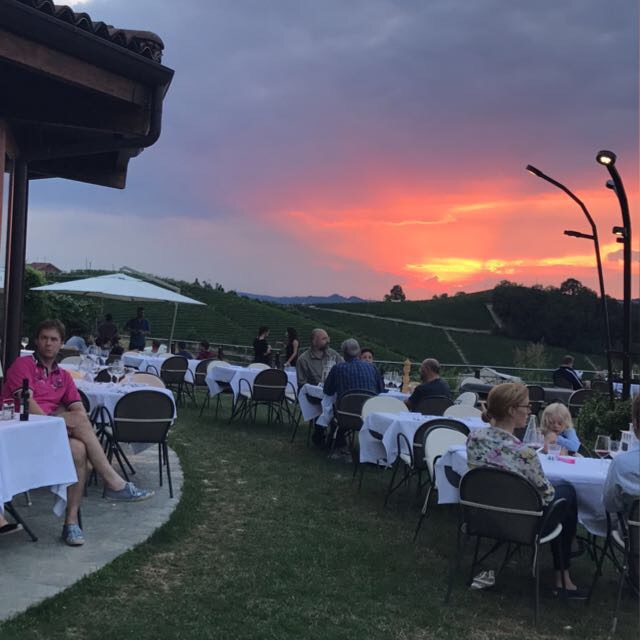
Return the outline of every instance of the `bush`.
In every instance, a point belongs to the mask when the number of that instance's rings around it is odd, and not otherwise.
[[[608,435],[617,440],[620,439],[620,430],[628,430],[631,419],[631,401],[616,400],[612,410],[609,406],[609,396],[598,394],[587,401],[581,409],[576,422],[576,429],[581,441],[589,447],[592,447],[598,434]]]

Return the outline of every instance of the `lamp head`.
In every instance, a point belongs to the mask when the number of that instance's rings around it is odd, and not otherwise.
[[[607,150],[602,150],[597,153],[596,158],[597,162],[605,166],[611,166],[615,164],[617,157],[615,153],[611,151]]]
[[[535,167],[531,165],[526,165],[526,170],[532,174],[538,177],[542,177],[543,175],[541,171]]]

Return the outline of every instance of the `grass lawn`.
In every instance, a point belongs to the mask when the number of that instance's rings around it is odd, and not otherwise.
[[[578,602],[561,603],[545,598],[542,603],[540,634],[534,633],[526,554],[500,576],[497,587],[489,592],[470,592],[459,575],[450,606],[443,605],[449,558],[454,546],[454,508],[434,507],[416,545],[411,540],[418,509],[407,509],[405,494],[398,496],[387,510],[381,509],[387,473],[367,472],[361,493],[351,481],[351,467],[307,448],[300,430],[297,443],[289,444],[289,427],[215,422],[210,418],[199,420],[194,409],[182,409],[170,442],[181,458],[185,477],[183,498],[170,520],[146,542],[59,595],[0,626],[1,640],[114,639],[323,639],[396,639],[583,638],[606,637],[613,600],[615,577],[607,572],[590,607]],[[635,637],[633,603],[626,597],[617,638]],[[584,558],[577,560],[573,579],[586,587],[592,575],[592,565]],[[550,584],[550,552],[544,552],[543,585]]]

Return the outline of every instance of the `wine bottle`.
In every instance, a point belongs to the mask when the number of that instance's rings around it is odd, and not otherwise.
[[[22,406],[22,410],[20,416],[20,421],[29,421],[29,380],[25,378],[22,383],[22,396],[21,400]]]

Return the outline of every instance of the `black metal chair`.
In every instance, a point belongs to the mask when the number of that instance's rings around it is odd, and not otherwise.
[[[354,390],[345,393],[338,399],[334,407],[334,417],[331,436],[328,441],[329,449],[329,456],[335,448],[339,432],[343,434],[348,444],[354,466],[353,478],[357,474],[358,460],[355,435],[359,432],[363,425],[362,412],[363,405],[367,400],[376,395],[374,392],[367,390]]]
[[[593,380],[591,383],[591,390],[599,394],[609,394],[609,382],[602,380]]]
[[[216,360],[213,358],[200,360],[196,366],[195,372],[188,368],[185,374],[184,386],[191,398],[197,405],[196,392],[203,389],[207,392],[203,401],[202,411],[209,400],[208,387],[206,381],[206,377],[209,364]]]
[[[459,444],[465,444],[469,434],[469,428],[463,423],[457,420],[448,418],[439,418],[425,422],[420,429],[420,438],[414,438],[412,462],[416,465],[418,460],[422,471],[426,471],[428,489],[414,534],[414,541],[416,540],[424,519],[426,518],[432,491],[435,486],[435,464],[440,457],[445,454],[450,447]]]
[[[620,605],[624,588],[625,582],[636,599],[640,599],[640,499],[634,499],[627,512],[617,514],[617,527],[613,522],[611,515],[607,512],[607,537],[600,556],[598,560],[589,598],[590,602],[598,578],[601,574],[603,562],[609,556],[619,573],[616,602],[612,622],[610,636],[614,635],[617,627]]]
[[[412,411],[426,415],[442,416],[447,408],[453,405],[453,401],[447,396],[434,396],[423,399]]]
[[[111,460],[113,455],[118,455],[117,451],[113,445],[117,445],[121,442],[132,443],[158,443],[159,483],[163,487],[163,475],[162,471],[163,463],[166,467],[167,477],[171,499],[173,495],[171,475],[168,455],[167,434],[174,420],[174,405],[170,397],[159,391],[151,390],[139,390],[128,393],[119,400],[114,409],[112,429],[112,438],[113,444],[108,449],[108,459]]]
[[[534,580],[534,619],[537,627],[540,595],[540,553],[542,545],[557,539],[563,529],[558,520],[558,510],[564,507],[565,499],[559,499],[545,509],[540,495],[534,486],[522,476],[509,471],[492,467],[477,467],[467,472],[460,482],[460,499],[456,549],[451,561],[450,573],[445,602],[449,601],[453,586],[453,579],[460,566],[464,538],[476,537],[474,555],[469,574],[469,584],[482,562],[506,543],[507,547],[504,558],[496,574],[504,567],[518,549],[524,546],[533,548],[532,569]],[[483,539],[494,541],[491,549],[479,558],[480,544]]]
[[[271,424],[274,419],[283,423],[283,408],[287,411],[290,419],[291,415],[285,400],[285,393],[288,381],[286,373],[282,370],[269,368],[261,371],[256,375],[252,386],[246,378],[240,378],[238,396],[236,406],[230,420],[238,415],[242,418],[251,418],[252,422],[256,421],[258,407],[262,405],[267,408],[267,423]]]
[[[166,388],[170,389],[176,393],[176,401],[178,405],[183,404],[183,396],[185,385],[185,380],[188,369],[188,359],[182,356],[171,356],[163,361],[160,369],[159,376],[164,383]],[[152,368],[154,367],[147,367],[147,369]]]
[[[593,390],[587,389],[580,389],[573,392],[570,396],[568,402],[568,407],[572,417],[577,417],[582,407],[589,399],[594,397],[596,394]]]
[[[544,408],[545,404],[545,391],[543,387],[539,385],[526,385],[529,392],[529,397],[531,412],[537,416],[542,408]]]
[[[200,418],[203,414],[205,408],[209,406],[211,398],[206,381],[207,374],[210,366],[214,361],[217,365],[226,366],[230,366],[228,362],[218,359],[209,359],[202,362],[207,362],[204,375],[205,385],[207,387],[205,399],[203,399],[203,403],[200,409]],[[223,394],[233,395],[233,391],[229,382],[227,382],[216,380],[216,382],[220,388],[220,392],[216,394],[215,413],[215,419],[217,419],[220,406]],[[199,364],[197,368],[201,368]]]

